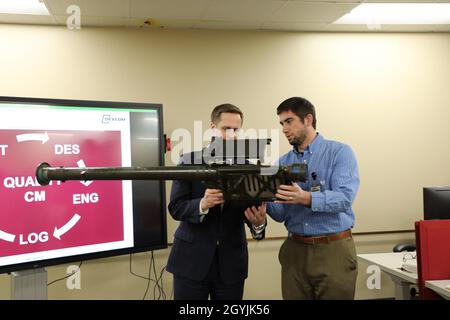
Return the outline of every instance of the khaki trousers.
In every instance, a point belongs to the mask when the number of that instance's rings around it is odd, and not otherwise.
[[[341,299],[354,299],[357,274],[357,260],[354,242],[352,237],[321,244],[306,244],[287,238],[280,249],[279,258],[282,269],[282,294],[284,300],[298,299],[317,300],[324,299],[328,300]]]

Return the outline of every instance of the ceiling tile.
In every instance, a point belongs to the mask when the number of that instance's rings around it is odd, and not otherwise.
[[[442,25],[438,26],[437,31],[442,32],[450,32],[450,24],[448,25]]]
[[[273,1],[292,2],[299,2],[316,3],[351,3],[358,4],[366,1],[358,0],[271,0]]]
[[[73,4],[80,6],[82,15],[81,20],[82,26],[108,26],[121,27],[126,26],[156,28],[183,28],[257,30],[310,31],[341,32],[450,32],[450,25],[383,25],[379,28],[370,28],[365,25],[332,25],[334,21],[358,5],[364,0],[44,0],[52,16],[22,15],[14,15],[0,14],[0,23],[35,24],[56,24],[65,25],[68,15],[66,11],[68,7]],[[368,0],[365,2],[450,2],[449,0]],[[144,24],[145,20],[150,20],[151,24]]]
[[[199,22],[199,20],[174,20],[154,19],[150,20],[150,24],[145,23],[146,19],[131,18],[130,21],[130,26],[147,28],[151,29],[166,28],[186,29],[193,28],[195,24]]]
[[[75,5],[80,6],[80,8],[84,7],[83,5],[84,1],[82,0],[72,0],[74,1],[66,0],[44,0],[44,2],[52,15],[65,15],[67,14],[66,9],[71,5]]]
[[[381,30],[389,32],[433,32],[438,31],[440,25],[426,25],[421,24],[417,25],[381,25]]]
[[[238,21],[261,21],[265,20],[285,4],[281,1],[265,0],[213,0],[207,9],[204,18],[205,20]]]
[[[170,20],[183,19],[194,20],[202,18],[209,2],[208,0],[134,0],[130,0],[130,11],[131,17],[137,18],[156,19],[166,19]]]
[[[101,26],[108,27],[128,27],[130,24],[130,19],[126,17],[99,17],[85,16],[85,15],[81,17],[81,28],[86,27],[90,27],[94,26],[97,27]],[[56,15],[55,18],[59,25],[65,25],[67,20],[67,15]]]
[[[71,5],[76,5],[80,7],[81,11],[81,15],[89,16],[106,17],[129,17],[129,0],[45,0],[48,7],[52,14],[57,15],[67,15],[66,9]]]
[[[267,22],[269,23],[264,23],[261,28],[261,29],[266,30],[271,30],[292,31],[322,31],[326,25],[322,23],[312,23],[290,22]]]
[[[311,22],[318,22],[329,23],[334,21],[345,14],[351,11],[358,4],[334,3],[323,3],[301,2],[295,1],[293,2],[289,2],[269,18],[268,21],[273,22],[300,22],[304,23]]]
[[[207,20],[203,20],[193,26],[196,28],[201,29],[217,29],[226,30],[224,29],[233,30],[255,30],[259,29],[262,23],[257,21],[223,21]]]
[[[368,33],[381,32],[385,31],[382,29],[376,29],[369,27],[365,25],[342,25],[328,24],[324,24],[324,26],[323,31],[328,32],[364,32]]]
[[[50,25],[56,24],[56,23],[53,17],[48,15],[41,15],[19,14],[6,14],[0,13],[0,23],[27,24]]]
[[[363,2],[372,3],[424,3],[443,2],[450,2],[447,0],[368,0]]]

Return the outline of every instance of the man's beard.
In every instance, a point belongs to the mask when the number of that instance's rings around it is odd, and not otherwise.
[[[294,136],[294,138],[288,142],[291,143],[289,144],[296,146],[301,146],[303,144],[307,137],[305,132],[301,132],[298,136]]]

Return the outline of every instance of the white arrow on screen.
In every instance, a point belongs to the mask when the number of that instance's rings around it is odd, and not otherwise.
[[[46,143],[49,139],[48,133],[46,132],[43,134],[34,133],[30,134],[25,134],[17,135],[16,137],[18,142],[31,141],[42,141],[42,144]]]
[[[10,242],[14,242],[15,238],[15,235],[11,234],[8,233],[0,230],[0,239]]]
[[[86,166],[84,160],[80,159],[82,160],[77,161],[77,164],[79,168],[86,168]],[[80,183],[87,187],[88,186],[94,182],[91,180],[89,181],[80,181]]]
[[[59,228],[55,227],[53,234],[54,237],[60,240],[62,239],[60,237],[71,229],[80,219],[81,218],[80,215],[76,214],[74,214],[74,216],[62,227],[58,229]]]

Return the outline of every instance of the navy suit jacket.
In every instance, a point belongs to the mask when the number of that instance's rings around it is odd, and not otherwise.
[[[234,202],[225,202],[222,206],[218,205],[210,209],[201,221],[200,216],[199,205],[206,189],[205,185],[200,181],[174,181],[172,187],[170,201],[168,208],[172,217],[180,223],[174,235],[174,242],[168,260],[166,270],[176,275],[198,281],[205,280],[217,249],[221,279],[225,283],[229,284],[244,280],[248,273],[248,254],[246,234],[244,226],[247,224],[254,238],[259,240],[264,238],[264,230],[259,234],[255,233],[246,218],[244,212],[248,205],[244,203]],[[201,157],[202,151],[184,155],[180,164],[189,163],[185,160]]]

